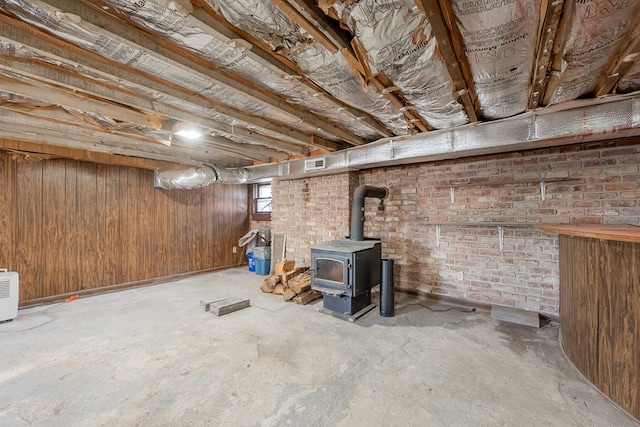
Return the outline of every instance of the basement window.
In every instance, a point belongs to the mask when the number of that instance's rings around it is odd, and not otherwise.
[[[252,219],[255,221],[267,221],[271,220],[272,202],[272,198],[271,183],[266,184],[254,184],[253,193],[253,208]]]

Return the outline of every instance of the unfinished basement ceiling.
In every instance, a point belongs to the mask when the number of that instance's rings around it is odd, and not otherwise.
[[[264,0],[44,0],[0,0],[0,139],[0,148],[25,155],[35,153],[152,168],[206,164],[229,168],[294,159],[365,145],[374,141],[454,129],[471,123],[500,122],[514,116],[560,109],[577,99],[600,104],[603,98],[622,99],[640,89],[640,0],[406,0],[402,1]],[[178,134],[186,130],[196,130],[203,135],[192,141]]]

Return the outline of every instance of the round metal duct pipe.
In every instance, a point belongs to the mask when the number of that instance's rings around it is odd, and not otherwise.
[[[213,183],[234,184],[243,184],[247,182],[248,176],[248,172],[244,169],[240,168],[236,169],[227,169],[221,168],[211,165],[203,165],[198,167],[194,167],[184,170],[156,170],[154,174],[154,187],[166,189],[193,189],[209,185]]]

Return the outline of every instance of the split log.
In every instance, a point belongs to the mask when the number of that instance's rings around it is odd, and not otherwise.
[[[297,296],[297,293],[290,289],[287,289],[283,295],[283,300],[285,301],[289,301],[293,300],[293,298]]]
[[[277,274],[273,274],[267,278],[263,279],[265,283],[269,283],[270,285],[274,286],[277,284],[281,281],[281,276]]]
[[[305,272],[289,280],[288,285],[293,291],[299,294],[311,288],[311,276],[310,272]]]
[[[261,291],[265,293],[273,293],[275,288],[275,285],[271,285],[263,282],[263,283],[260,288]]]
[[[282,275],[295,269],[295,260],[285,260],[275,264],[275,270],[277,274]]]
[[[269,293],[273,293],[275,287],[281,280],[281,278],[279,274],[274,274],[269,277],[264,279],[263,282],[262,286],[260,288],[262,292]]]
[[[281,275],[281,280],[283,284],[288,285],[289,280],[290,280],[295,277],[307,270],[309,268],[303,267],[299,267],[292,270]]]
[[[294,286],[290,288],[297,294],[299,294],[311,289],[311,284],[310,279],[309,281],[303,282],[299,282]]]
[[[294,281],[293,282],[297,281],[306,280],[310,280],[311,275],[311,271],[307,270],[309,269],[304,269],[296,274],[296,275],[290,278],[290,281]]]
[[[322,293],[316,290],[309,289],[295,297],[294,300],[297,304],[305,305],[317,299],[322,297]]]
[[[288,288],[287,288],[282,284],[280,283],[275,286],[273,293],[276,294],[280,295],[284,295],[284,294]]]

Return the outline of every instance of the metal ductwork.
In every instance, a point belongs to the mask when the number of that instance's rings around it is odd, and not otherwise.
[[[248,182],[258,182],[270,179],[294,179],[333,174],[365,169],[459,158],[480,155],[500,153],[606,140],[640,135],[640,92],[623,99],[612,100],[603,98],[596,101],[572,102],[573,108],[549,107],[542,111],[524,114],[520,116],[482,124],[472,124],[452,129],[422,133],[414,136],[380,140],[376,142],[333,153],[324,156],[324,166],[321,170],[305,168],[306,159],[246,167],[249,174]]]
[[[156,172],[156,188],[198,188],[215,182],[233,184],[264,182],[274,179],[297,179],[373,168],[426,162],[574,144],[635,136],[640,136],[640,93],[635,93],[624,99],[609,100],[605,98],[595,101],[575,102],[576,107],[569,109],[549,107],[542,111],[482,124],[472,124],[448,130],[434,131],[407,137],[380,140],[376,142],[324,155],[322,168],[308,168],[308,158],[234,169],[224,169],[207,165],[181,171],[165,170]]]
[[[377,187],[365,185],[360,185],[354,192],[353,196],[351,217],[350,240],[355,241],[363,241],[364,239],[363,233],[364,223],[364,210],[365,198],[370,197],[381,199],[383,199],[388,195],[388,190],[383,187]]]
[[[212,165],[203,165],[198,167],[194,167],[184,170],[156,170],[154,174],[154,187],[166,189],[193,189],[209,185],[214,183],[231,184],[243,184],[247,182],[248,178],[248,174],[247,170],[242,168],[232,169],[219,168]]]

